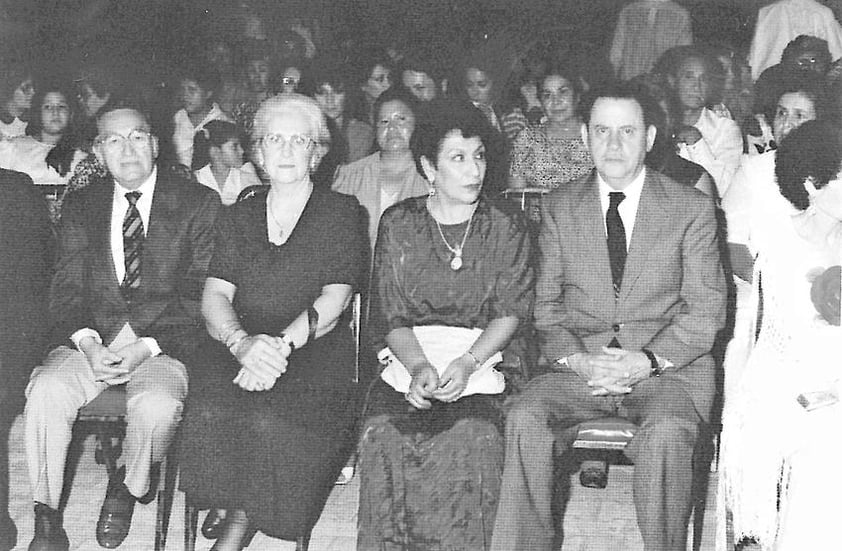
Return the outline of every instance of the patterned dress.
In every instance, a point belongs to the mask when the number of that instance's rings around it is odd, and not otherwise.
[[[581,139],[558,138],[547,135],[545,124],[533,127],[527,127],[516,138],[512,146],[510,176],[519,176],[525,180],[527,187],[554,189],[567,182],[588,173],[594,166],[592,158]]]
[[[503,464],[502,416],[500,408],[504,395],[471,395],[450,403],[434,402],[430,410],[416,410],[405,401],[404,396],[377,378],[369,391],[359,462],[361,481],[357,550],[395,551],[474,550],[489,549]],[[477,209],[464,248],[464,264],[458,272],[450,268],[451,257],[426,206],[426,196],[400,202],[383,213],[376,247],[369,328],[376,349],[383,347],[386,334],[400,327],[439,325],[484,329],[495,318],[514,316],[528,321],[533,299],[533,276],[530,245],[525,222],[519,212],[504,213],[509,204],[498,207],[483,198]],[[495,367],[506,376],[507,393],[525,381],[525,335],[522,329],[505,350],[503,363]],[[441,227],[449,242],[457,242],[466,230],[466,223]]]

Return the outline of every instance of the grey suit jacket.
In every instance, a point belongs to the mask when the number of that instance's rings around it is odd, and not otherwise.
[[[545,196],[543,204],[539,265],[536,293],[535,319],[543,357],[550,361],[578,352],[598,352],[615,337],[626,350],[646,348],[676,365],[666,376],[679,378],[703,419],[708,419],[714,388],[714,363],[710,353],[714,339],[725,320],[726,286],[717,239],[714,201],[700,192],[647,169],[619,295],[614,295],[604,222],[595,171]]]

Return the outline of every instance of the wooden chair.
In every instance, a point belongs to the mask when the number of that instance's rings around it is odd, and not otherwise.
[[[350,324],[355,343],[354,383],[359,383],[360,377],[361,316],[362,302],[360,293],[355,293],[353,297]],[[195,551],[195,546],[197,534],[199,508],[192,504],[189,499],[185,498],[185,507],[184,520],[185,524],[184,539],[184,551]],[[311,533],[296,538],[296,551],[308,551]]]
[[[93,431],[97,437],[96,462],[105,465],[110,480],[116,475],[118,459],[122,451],[122,443],[125,432],[126,412],[126,392],[125,385],[116,385],[108,388],[95,399],[80,409],[74,427],[68,458],[71,471],[65,481],[65,487],[62,493],[62,506],[66,503],[76,466],[82,451],[83,437]],[[161,475],[164,480],[163,488],[159,487],[157,494],[157,513],[154,551],[163,551],[165,547],[170,516],[174,497],[177,468],[176,446],[172,445],[166,457]]]
[[[609,417],[585,422],[578,425],[576,438],[572,446],[574,450],[600,452],[605,459],[623,452],[636,433],[638,426],[627,419],[616,417]],[[687,551],[694,551],[700,548],[707,493],[709,466],[713,457],[713,446],[709,445],[713,440],[710,430],[703,425],[701,429],[694,455],[693,498],[693,520],[691,532],[688,534]]]

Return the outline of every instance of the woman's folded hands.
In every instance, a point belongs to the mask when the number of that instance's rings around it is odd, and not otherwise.
[[[286,371],[291,350],[289,346],[279,338],[263,334],[245,337],[232,351],[242,367],[233,382],[246,391],[261,391],[271,389],[279,377]]]

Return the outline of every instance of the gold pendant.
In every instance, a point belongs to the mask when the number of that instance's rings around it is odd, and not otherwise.
[[[461,255],[455,255],[453,259],[451,260],[450,265],[451,269],[455,271],[456,271],[460,270],[463,264],[462,260]]]

